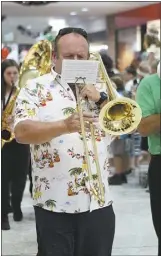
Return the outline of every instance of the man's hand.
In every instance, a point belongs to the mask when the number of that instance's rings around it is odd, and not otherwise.
[[[81,93],[82,98],[85,99],[86,97],[90,100],[94,102],[98,102],[100,98],[100,92],[96,90],[95,86],[93,85],[85,85],[83,89],[82,88],[80,95]]]
[[[9,116],[7,119],[7,124],[9,125],[13,124],[14,120],[14,116]]]
[[[75,112],[77,113],[73,113],[71,116],[64,120],[64,122],[67,128],[67,130],[69,133],[80,132],[81,130],[80,118],[79,113]],[[90,122],[91,123],[97,122],[97,118],[93,116],[93,114],[85,112],[83,113],[83,117],[85,124],[86,131],[89,131],[90,126]]]
[[[79,113],[73,113],[71,116],[66,119],[61,120],[53,122],[45,122],[29,120],[20,121],[15,127],[14,131],[16,140],[20,143],[23,144],[40,144],[51,141],[53,139],[62,135],[76,132],[80,132],[81,130],[80,120]],[[98,121],[96,117],[95,117],[90,113],[83,113],[83,117],[85,121],[85,126],[86,130],[89,130],[90,123],[93,123]]]

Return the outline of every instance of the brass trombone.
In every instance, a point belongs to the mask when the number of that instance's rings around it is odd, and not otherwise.
[[[103,131],[104,131],[108,134],[114,135],[116,136],[129,133],[136,129],[141,119],[142,113],[141,115],[141,110],[139,106],[135,101],[125,97],[119,97],[115,91],[109,77],[107,73],[100,54],[96,53],[91,53],[91,60],[95,60],[99,61],[99,79],[106,87],[108,98],[108,103],[104,106],[100,112],[99,119],[99,123]],[[102,207],[105,203],[105,195],[104,186],[102,180],[99,159],[95,137],[95,129],[93,124],[90,124],[90,130],[93,148],[97,173],[99,188],[96,190],[93,185],[93,180],[91,167],[88,150],[88,146],[87,144],[85,126],[83,118],[83,111],[82,107],[80,94],[79,90],[79,86],[76,85],[77,105],[78,110],[80,117],[81,129],[83,140],[85,156],[86,163],[85,168],[87,170],[89,179],[90,190],[92,194]]]
[[[83,140],[84,151],[85,157],[85,163],[83,166],[84,171],[87,171],[89,180],[90,191],[94,197],[98,202],[100,206],[103,206],[105,203],[104,186],[102,180],[100,167],[98,155],[96,142],[95,137],[95,129],[93,124],[89,124],[90,126],[90,130],[92,142],[93,149],[95,157],[95,162],[97,173],[97,175],[96,173],[98,179],[99,187],[97,190],[94,188],[93,181],[91,166],[89,156],[89,151],[86,136],[85,123],[83,117],[83,111],[81,99],[80,94],[80,87],[83,85],[79,85],[75,84],[77,100],[77,110],[79,113],[81,128],[81,132]]]
[[[103,130],[108,134],[119,136],[121,135],[130,133],[134,131],[138,126],[141,120],[142,116],[142,112],[140,107],[137,103],[137,102],[133,100],[126,97],[118,96],[117,92],[115,91],[102,60],[102,59],[99,53],[92,53],[91,55],[91,59],[99,61],[99,78],[104,85],[105,83],[105,88],[107,92],[108,98],[108,103],[101,109],[99,117],[99,123],[102,129]]]

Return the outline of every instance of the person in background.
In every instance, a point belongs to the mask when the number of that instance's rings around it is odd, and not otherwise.
[[[144,46],[147,51],[145,55],[146,58],[145,59],[146,61],[142,63],[145,63],[145,65],[142,65],[143,75],[140,76],[140,81],[146,76],[150,74],[156,74],[157,72],[157,67],[159,62],[160,54],[160,50],[161,44],[159,40],[158,31],[155,27],[147,30],[147,32],[144,38]],[[139,159],[139,163],[145,165],[143,164],[149,165],[150,161],[150,157],[148,145],[148,138],[146,137],[141,137],[141,155]],[[147,189],[146,192],[149,192],[149,189]],[[147,187],[148,185],[148,180],[147,182]]]
[[[140,137],[140,136],[138,132],[136,132],[134,136],[134,140],[138,139],[137,140],[134,144],[135,144],[135,148],[136,146],[139,150],[139,151],[136,158],[135,163],[136,161],[136,165],[141,164],[145,162],[147,162],[149,165],[150,157],[148,150],[148,144],[147,137]],[[133,91],[133,96],[134,100],[136,98],[136,94],[137,88],[144,77],[149,76],[151,72],[151,68],[149,62],[147,61],[142,61],[139,66],[137,70],[137,75],[139,82],[138,84]],[[141,140],[140,142],[139,137]],[[141,153],[140,151],[141,149]]]
[[[142,60],[141,56],[138,56],[134,58],[129,66],[135,69],[136,70],[137,69],[139,65]]]
[[[142,61],[139,65],[136,71],[137,73],[137,77],[139,81],[140,82],[143,78],[147,76],[151,73],[151,69],[150,65],[148,61]]]
[[[150,66],[154,60],[160,60],[160,54],[161,42],[159,37],[159,33],[158,29],[154,26],[150,26],[152,27],[147,28],[147,31],[144,37],[144,41],[143,44],[146,51],[147,61],[149,62]]]
[[[112,78],[111,76],[111,81],[116,85],[116,89],[119,95],[124,96],[122,97],[127,97],[131,98],[131,93],[130,91],[126,91],[125,88],[123,78],[121,74],[115,74]]]
[[[124,87],[125,89],[124,96],[133,99],[133,88],[136,88],[137,86],[138,81],[137,80],[137,75],[136,70],[134,67],[130,66],[126,68],[124,73],[121,74],[124,82]],[[126,139],[127,147],[129,151],[129,155],[127,163],[128,168],[125,173],[128,174],[130,174],[135,168],[135,156],[136,152],[137,154],[139,153],[135,151],[134,142],[134,134],[128,134],[126,137]]]
[[[28,51],[24,46],[22,50],[21,48],[21,52],[19,54],[19,60],[21,64],[21,66],[24,60],[26,55],[27,55]]]
[[[118,70],[114,68],[113,60],[112,59],[107,53],[105,50],[101,50],[100,53],[100,55],[102,59],[104,65],[106,69],[107,73],[110,78],[113,77],[116,73],[120,73],[119,72]]]
[[[114,76],[116,76],[114,75],[120,72],[118,70],[114,68],[114,66],[112,58],[108,55],[106,50],[102,50],[99,52],[102,59],[104,65],[106,69],[107,73],[110,79],[111,78]],[[109,162],[109,163],[112,168],[114,164],[113,161],[113,157],[110,157]],[[112,84],[115,89],[116,91],[117,89],[117,87],[115,83],[111,80]]]
[[[133,98],[135,101],[136,91],[138,86],[140,82],[143,78],[151,73],[151,68],[148,61],[144,61],[140,62],[140,63],[136,71],[136,75],[137,83],[134,84],[131,89],[132,96],[132,100]]]
[[[21,209],[21,203],[26,182],[26,176],[28,171],[29,161],[29,146],[27,145],[18,144],[14,138],[10,143],[5,143],[2,149],[1,154],[1,226],[2,230],[9,230],[10,228],[8,217],[9,212],[13,211],[13,217],[15,221],[22,221],[23,215]],[[15,85],[18,79],[19,69],[18,65],[15,61],[11,59],[7,59],[2,62],[1,67],[1,91],[2,115],[8,105],[14,96],[16,91]],[[12,128],[14,116],[12,115],[7,117],[8,125]],[[2,131],[2,137],[5,136],[5,131]],[[10,200],[10,192],[11,194],[11,203]]]
[[[123,74],[124,83],[125,89],[126,91],[131,92],[133,87],[133,85],[134,87],[136,83],[137,85],[136,74],[137,76],[136,69],[134,67],[130,66],[126,68]]]
[[[150,67],[151,65],[151,74],[153,74],[157,73],[157,67],[159,63],[159,61],[155,59],[155,60],[152,61]]]
[[[114,174],[110,177],[109,178],[109,184],[112,185],[120,185],[127,182],[126,174],[129,169],[130,169],[129,164],[130,166],[130,155],[132,144],[131,145],[131,140],[129,140],[129,135],[122,135],[124,136],[120,136],[114,140],[111,144],[110,149],[111,147],[111,153],[113,156],[113,165],[115,169],[115,170]],[[116,86],[117,90],[118,93],[122,96],[127,97],[131,97],[131,93],[126,91],[125,90],[123,80],[120,75],[117,74],[111,78],[112,82],[114,82]]]
[[[139,133],[139,132],[136,131],[132,136],[134,147],[134,153],[135,157],[134,162],[135,167],[138,168],[141,163],[145,161],[145,159],[148,159],[148,147],[147,150],[147,156],[145,156],[145,144],[147,144],[147,138],[145,137],[141,137]],[[150,65],[148,61],[141,61],[136,71],[137,73],[138,84],[134,85],[132,89],[132,97],[135,101],[137,88],[138,87],[142,79],[150,74],[151,70]],[[141,151],[142,151],[143,149],[143,155]],[[144,146],[144,149],[141,148]]]
[[[148,137],[148,145],[151,156],[148,173],[149,185],[150,198],[151,204],[152,217],[154,226],[158,239],[158,256],[161,256],[161,169],[160,167],[161,159],[161,103],[160,97],[161,91],[161,83],[160,68],[158,65],[158,70],[157,74],[153,74],[142,79],[137,90],[136,96],[136,100],[140,106],[142,110],[142,119],[138,127],[138,130],[142,136]]]
[[[129,135],[128,134],[128,139],[131,146],[130,148],[131,154],[130,162],[129,167],[130,167],[128,173],[130,173],[136,168],[138,168],[138,160],[141,152],[140,149],[141,138],[138,132],[134,132],[133,134]],[[135,95],[138,84],[138,80],[137,73],[136,69],[134,66],[130,66],[126,68],[124,73],[123,76],[125,83],[125,90],[131,94],[131,97],[129,98],[135,99]],[[140,70],[140,66],[141,68],[142,66],[140,62],[138,69],[137,70]]]

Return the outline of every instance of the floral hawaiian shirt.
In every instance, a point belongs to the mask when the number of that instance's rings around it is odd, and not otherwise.
[[[83,142],[81,133],[74,133],[62,135],[48,142],[38,145],[31,145],[32,170],[33,184],[33,195],[34,205],[41,207],[47,210],[58,212],[75,213],[88,211],[92,211],[101,207],[98,200],[93,194],[89,185],[89,177],[85,162]],[[60,76],[52,70],[52,72],[29,81],[25,87],[21,91],[16,102],[14,127],[21,121],[29,119],[43,122],[56,121],[67,118],[69,116],[76,110],[76,100],[74,95],[68,84],[61,80]],[[98,153],[105,198],[105,203],[103,207],[110,205],[112,202],[109,190],[108,180],[109,168],[109,152],[108,150],[112,140],[113,140],[112,136],[105,134],[98,125],[95,131],[95,139]],[[95,158],[91,138],[89,131],[86,135],[88,146],[88,152],[91,165],[93,187],[98,191],[99,185],[95,162]],[[94,103],[90,102],[90,111],[97,112],[99,111]],[[97,89],[104,91],[101,84],[97,84]],[[84,102],[82,100],[82,107],[86,107]]]

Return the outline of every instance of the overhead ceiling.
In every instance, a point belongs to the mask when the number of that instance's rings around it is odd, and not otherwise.
[[[7,17],[2,21],[2,37],[7,34],[13,32],[18,39],[19,35],[17,32],[17,26],[21,25],[25,27],[29,27],[34,32],[41,32],[48,26],[51,19],[64,19],[66,23],[70,26],[78,26],[83,28],[90,32],[92,27],[92,32],[104,30],[106,29],[106,21],[105,17],[108,15],[148,5],[153,4],[153,2],[91,2],[81,2],[77,1],[73,2],[67,2],[67,1],[51,3],[43,6],[23,6],[14,2],[3,1],[1,7],[2,15]],[[75,11],[77,15],[74,16],[70,13]],[[86,8],[86,11],[82,11],[82,8]],[[55,27],[59,25],[54,24]]]
[[[113,1],[109,2],[85,2],[77,1],[73,2],[71,1],[69,2],[67,1],[51,3],[47,5],[41,6],[23,6],[19,4],[12,2],[3,1],[2,4],[2,13],[3,15],[20,17],[31,16],[41,16],[46,17],[53,16],[61,18],[64,18],[64,16],[69,16],[71,11],[72,12],[76,12],[81,16],[90,16],[88,15],[94,16],[107,15],[136,8],[139,7],[145,6],[151,4],[153,4],[153,2],[116,2]],[[81,9],[83,8],[87,8],[90,10],[87,12],[82,12]]]

